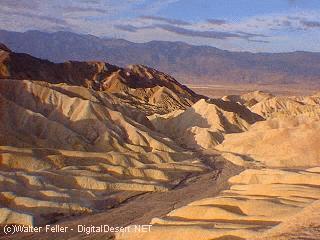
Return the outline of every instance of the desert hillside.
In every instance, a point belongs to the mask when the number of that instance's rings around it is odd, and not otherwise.
[[[182,131],[192,130],[184,127],[184,122],[193,124],[193,128],[202,127],[204,134],[197,130],[191,136],[183,131],[179,141],[187,139],[194,145],[201,147],[206,152],[212,152],[225,160],[229,161],[236,165],[243,166],[246,170],[228,180],[230,186],[218,195],[193,201],[162,216],[153,218],[150,222],[153,226],[152,231],[147,233],[118,233],[117,239],[191,239],[285,239],[319,239],[319,217],[315,212],[319,205],[320,196],[319,187],[320,181],[319,162],[320,158],[318,132],[319,117],[318,113],[319,103],[319,98],[318,94],[306,97],[293,97],[281,98],[262,92],[254,92],[239,96],[226,96],[219,101],[224,103],[228,102],[230,106],[239,106],[232,112],[233,126],[238,130],[229,132],[228,124],[230,120],[226,120],[226,114],[220,110],[218,119],[207,114],[202,115],[195,110],[202,100],[183,112],[161,118],[157,121],[158,127],[190,111],[197,112],[204,120],[207,116],[223,130],[218,134],[211,134],[213,124],[208,120],[201,122],[196,117],[180,119],[180,125],[168,124],[176,128],[169,133],[178,134]],[[263,117],[265,120],[243,124],[243,119],[239,118],[242,107],[251,113]],[[216,110],[212,109],[209,113],[214,114]],[[238,126],[248,126],[242,130]],[[201,145],[199,139],[203,140],[205,144]],[[211,100],[211,104],[218,100]]]
[[[50,224],[72,227],[82,224],[90,225],[113,224],[123,227],[136,224],[152,224],[151,232],[101,233],[86,234],[77,232],[53,233],[19,233],[9,236],[0,235],[0,239],[109,239],[156,240],[161,239],[184,240],[242,239],[319,239],[318,216],[320,197],[320,141],[318,132],[320,128],[320,95],[316,93],[309,96],[279,96],[260,91],[251,92],[240,95],[230,95],[219,98],[210,98],[197,94],[168,75],[143,65],[133,65],[123,68],[103,62],[75,62],[55,63],[25,54],[15,53],[1,43],[0,51],[0,225],[15,224],[29,226],[42,226]]]

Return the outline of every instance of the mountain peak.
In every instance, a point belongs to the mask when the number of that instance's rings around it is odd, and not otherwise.
[[[0,44],[0,50],[6,51],[7,52],[11,52],[11,50],[5,45],[1,43]]]
[[[62,83],[77,86],[85,87],[93,90],[112,93],[120,97],[129,98],[133,99],[137,102],[141,102],[155,106],[159,106],[159,113],[166,113],[172,110],[180,109],[184,109],[190,106],[200,98],[202,97],[177,81],[169,75],[149,67],[142,65],[133,65],[126,68],[122,68],[105,62],[95,61],[82,62],[78,61],[69,61],[62,63],[55,63],[37,58],[27,54],[11,52],[13,53],[4,55],[0,60],[0,79],[5,79],[45,81],[52,84]]]
[[[103,62],[107,61],[118,66],[124,67],[130,64],[140,64],[149,66],[157,69],[162,72],[168,73],[175,78],[184,83],[209,84],[234,83],[239,84],[243,83],[272,84],[306,84],[319,85],[320,69],[320,53],[299,52],[283,53],[264,53],[234,52],[220,49],[209,46],[197,46],[179,42],[155,41],[143,43],[135,43],[120,39],[108,39],[68,32],[43,33],[34,31],[29,31],[25,33],[21,33],[5,31],[0,31],[0,41],[9,46],[14,52],[27,53],[42,59],[47,59],[54,62],[64,62],[68,60],[83,61],[99,61]]]

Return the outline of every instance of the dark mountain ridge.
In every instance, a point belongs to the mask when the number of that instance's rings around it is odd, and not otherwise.
[[[93,61],[84,62],[76,61],[69,61],[62,63],[54,63],[47,60],[40,59],[24,53],[16,53],[12,51],[3,44],[0,43],[0,79],[29,80],[44,81],[53,84],[57,84],[61,83],[76,86],[80,86],[97,91],[109,92],[127,100],[138,101],[150,105],[161,106],[165,111],[168,109],[183,109],[190,106],[202,97],[177,81],[169,75],[143,65],[129,65],[125,69],[105,62]],[[166,97],[166,101],[161,100]]]
[[[37,57],[55,62],[63,62],[68,60],[83,61],[106,61],[116,65],[125,66],[129,64],[141,64],[149,66],[168,73],[184,83],[206,84],[229,83],[292,84],[320,84],[320,53],[306,52],[276,53],[265,53],[233,52],[207,46],[195,46],[180,42],[153,41],[145,43],[134,43],[121,39],[111,39],[101,38],[90,35],[84,35],[68,32],[62,32],[48,33],[36,31],[28,31],[23,33],[0,30],[0,41],[7,45],[12,51],[27,53]]]

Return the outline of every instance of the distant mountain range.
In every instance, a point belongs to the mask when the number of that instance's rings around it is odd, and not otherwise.
[[[68,32],[62,32],[48,33],[37,31],[28,31],[23,33],[0,30],[0,41],[16,52],[21,52],[30,54],[34,56],[56,62],[63,62],[68,60],[89,61],[106,61],[117,65],[124,66],[130,64],[141,64],[149,66],[170,74],[184,83],[203,84],[232,83],[291,84],[289,83],[320,84],[320,53],[303,52],[281,53],[263,53],[233,52],[207,46],[195,46],[180,42],[153,41],[146,43],[135,43],[120,39],[108,39],[100,38],[90,35],[84,35]]]

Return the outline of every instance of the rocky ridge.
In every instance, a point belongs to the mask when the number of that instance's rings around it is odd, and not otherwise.
[[[35,58],[27,54],[23,54],[11,52],[4,44],[0,51],[0,79],[31,80],[43,81],[54,84],[63,83],[74,86],[82,86],[97,91],[103,91],[111,93],[136,106],[143,103],[144,107],[140,110],[151,111],[157,111],[160,113],[166,113],[176,109],[184,109],[192,104],[202,97],[196,94],[191,90],[181,84],[169,75],[147,67],[142,65],[131,65],[126,68],[122,68],[103,62],[79,62],[71,61],[57,64],[46,60]]]
[[[203,99],[165,74],[144,66],[131,66],[126,69],[99,62],[84,63],[74,62],[56,64],[23,54],[16,54],[1,44],[0,57],[0,198],[1,224],[16,224],[40,226],[49,223],[63,223],[65,218],[81,217],[81,222],[86,222],[90,214],[108,214],[108,209],[120,208],[142,195],[148,198],[147,193],[179,193],[174,189],[194,189],[201,174],[216,173],[219,178],[219,166],[237,166],[244,170],[222,183],[225,189],[213,196],[194,198],[183,206],[173,205],[165,214],[152,216],[152,232],[116,234],[116,239],[204,239],[256,239],[269,237],[287,239],[291,236],[298,238],[316,233],[317,214],[311,214],[317,209],[320,198],[319,185],[319,141],[318,134],[320,95],[280,97],[259,91],[239,96],[226,96],[220,99]],[[16,234],[14,239],[25,239],[25,234]],[[30,234],[29,239],[43,236]],[[302,224],[295,224],[297,216]],[[96,234],[85,238],[96,239]]]

